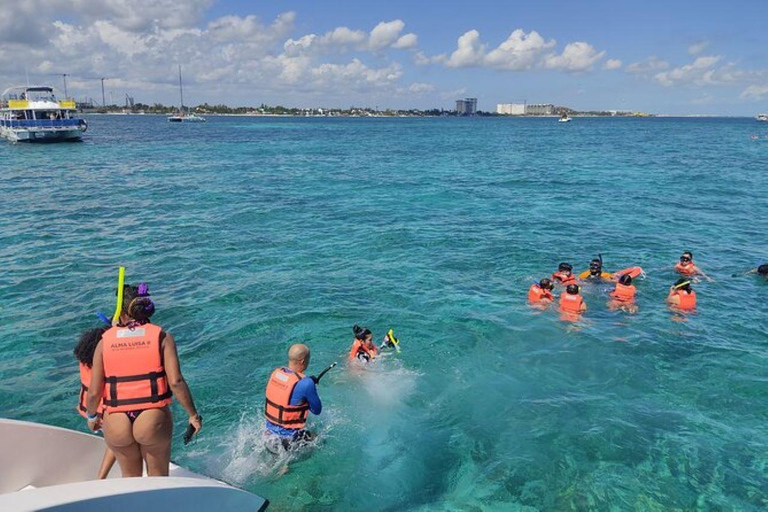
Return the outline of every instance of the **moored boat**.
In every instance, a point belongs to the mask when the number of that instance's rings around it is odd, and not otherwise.
[[[168,117],[168,122],[206,122],[206,119],[203,117],[190,112],[185,112],[183,102],[183,91],[181,71],[181,66],[179,66],[179,78],[180,100],[180,105],[178,113],[172,115]]]
[[[54,89],[48,86],[19,86],[7,89],[0,98],[0,136],[14,142],[25,141],[36,142],[34,141],[47,142],[80,140],[87,129],[87,123],[84,119],[76,117],[76,105],[74,100],[66,99],[57,99]]]
[[[119,478],[119,468],[115,467],[106,480],[95,480],[105,445],[103,439],[97,436],[30,422],[0,419],[0,511],[56,510],[87,511],[140,511],[145,512],[183,510],[188,511],[264,511],[268,505],[267,500],[219,481],[191,472],[172,463],[167,477]]]
[[[756,117],[757,120],[763,122],[768,122],[768,113],[761,113],[763,114],[758,114]]]

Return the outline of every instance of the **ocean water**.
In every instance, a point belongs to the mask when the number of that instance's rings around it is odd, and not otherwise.
[[[129,282],[147,281],[159,307],[155,320],[177,337],[183,371],[206,423],[197,442],[183,448],[180,437],[186,417],[177,405],[173,457],[178,463],[268,497],[274,510],[525,510],[762,510],[768,507],[768,282],[752,276],[730,277],[768,260],[768,128],[749,119],[576,119],[566,126],[549,119],[292,119],[210,118],[207,124],[170,125],[160,117],[92,116],[83,144],[0,146],[0,415],[83,430],[85,424],[73,409],[79,385],[72,349],[80,331],[97,324],[93,311],[112,312],[117,265],[126,265]],[[310,451],[276,457],[267,452],[261,434],[264,385],[273,367],[283,364],[289,344],[301,341],[311,345],[313,373],[335,360],[341,362],[320,384],[324,413],[310,421],[320,440]],[[530,282],[550,274],[562,260],[581,270],[600,252],[608,271],[641,264],[648,278],[639,282],[637,315],[607,309],[604,285],[585,287],[588,312],[579,324],[561,322],[555,312],[531,310],[524,300]],[[697,314],[683,317],[669,313],[663,299],[676,276],[670,268],[684,249],[693,251],[697,262],[716,281],[694,284],[700,300]],[[404,351],[363,369],[345,364],[355,322],[373,329],[377,342],[393,327]]]

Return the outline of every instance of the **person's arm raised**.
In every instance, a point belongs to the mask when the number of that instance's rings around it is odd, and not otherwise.
[[[199,433],[202,427],[202,420],[196,409],[192,395],[182,375],[174,338],[171,334],[166,332],[163,342],[163,346],[164,366],[168,383],[175,397],[188,413],[189,417],[189,423],[195,427],[195,434]]]

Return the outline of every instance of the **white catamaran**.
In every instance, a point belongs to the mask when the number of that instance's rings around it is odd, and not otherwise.
[[[43,141],[47,142],[79,140],[87,129],[87,123],[85,119],[76,117],[76,105],[74,100],[68,99],[57,99],[54,89],[48,86],[18,86],[7,89],[0,98],[0,135],[13,142],[24,141]]]
[[[191,112],[187,113],[184,112],[183,97],[183,91],[181,70],[181,66],[179,64],[179,77],[180,99],[180,105],[179,112],[175,114],[168,117],[168,122],[205,122],[206,119]]]

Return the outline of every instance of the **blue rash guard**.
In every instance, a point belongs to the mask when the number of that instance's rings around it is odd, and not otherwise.
[[[295,386],[291,394],[289,405],[294,406],[300,405],[305,402],[308,403],[310,412],[315,415],[319,415],[322,410],[322,404],[318,394],[316,386],[313,380],[309,377],[303,377]],[[266,419],[266,429],[272,433],[283,437],[292,438],[300,429],[290,429],[278,426]],[[281,368],[288,373],[295,373],[287,368]]]

